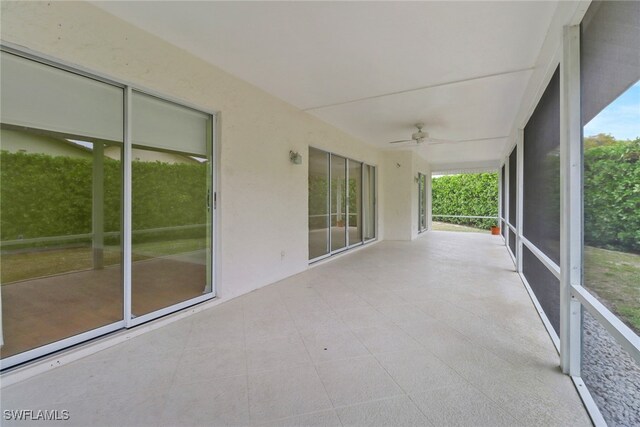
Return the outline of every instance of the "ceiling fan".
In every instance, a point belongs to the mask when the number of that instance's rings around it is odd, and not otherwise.
[[[397,144],[401,143],[414,142],[418,145],[424,142],[426,142],[432,145],[438,144],[449,143],[454,143],[459,141],[444,140],[431,138],[427,132],[423,131],[424,123],[416,123],[415,127],[419,130],[411,135],[411,139],[408,139],[388,142],[391,144]]]

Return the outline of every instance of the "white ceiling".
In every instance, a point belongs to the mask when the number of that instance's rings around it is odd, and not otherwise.
[[[386,141],[409,138],[415,122],[423,121],[433,138],[457,140],[496,138],[489,140],[414,148],[432,163],[447,164],[498,160],[513,127],[517,111],[557,5],[557,1],[507,2],[153,2],[95,2],[99,7],[172,43],[363,140],[382,148],[390,148]]]

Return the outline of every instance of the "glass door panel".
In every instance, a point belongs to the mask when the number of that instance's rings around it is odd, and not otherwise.
[[[3,338],[2,355],[3,359],[110,325],[123,320],[122,248],[121,243],[122,150],[123,136],[121,121],[124,99],[123,89],[2,51],[2,96],[0,137],[2,141],[0,203],[2,253],[0,258]]]
[[[347,205],[346,166],[347,160],[343,157],[338,156],[331,154],[331,248],[332,252],[346,247],[347,243],[346,224],[347,226]]]
[[[426,206],[426,176],[420,173],[419,176],[418,190],[419,192],[419,231],[423,231],[427,229]]]
[[[347,219],[348,235],[348,243],[350,246],[362,243],[362,213],[361,209],[362,203],[362,163],[348,160],[348,215]]]
[[[210,116],[134,91],[133,105],[132,194],[132,283],[131,287],[132,315],[136,317],[149,313],[195,298],[211,292],[211,241],[210,237],[211,223],[210,204],[211,162]]]
[[[308,185],[309,197],[308,204],[309,216],[308,220],[309,238],[309,259],[314,259],[322,256],[328,254],[330,250],[329,243],[329,226],[330,222],[329,207],[329,154],[320,150],[313,148],[309,148],[309,172]]]
[[[363,196],[364,220],[363,224],[364,228],[364,241],[374,239],[376,235],[375,231],[376,227],[375,198],[375,167],[368,165],[364,165],[363,174]]]

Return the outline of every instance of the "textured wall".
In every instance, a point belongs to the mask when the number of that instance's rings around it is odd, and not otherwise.
[[[301,271],[307,268],[307,174],[308,145],[380,166],[382,157],[379,151],[245,82],[87,3],[81,2],[6,2],[2,1],[1,34],[3,41],[14,43],[55,58],[186,101],[207,110],[221,112],[219,221],[220,263],[221,279],[218,284],[219,295],[224,298],[236,296]],[[299,151],[303,157],[303,165],[291,165],[287,155],[291,149]],[[383,231],[384,211],[384,193],[379,188],[379,231]]]

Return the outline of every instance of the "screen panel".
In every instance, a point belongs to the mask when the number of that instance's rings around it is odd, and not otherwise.
[[[640,426],[640,401],[637,397],[638,389],[640,382],[640,365],[617,343],[615,339],[598,321],[583,308],[582,361],[581,376],[607,424],[611,426]]]
[[[560,285],[559,281],[551,271],[543,264],[538,259],[524,244],[523,246],[523,273],[541,306],[555,331],[559,334],[560,310]]]
[[[511,251],[514,256],[516,255],[516,236],[514,231],[510,229],[509,228],[508,236],[509,236],[508,240],[508,244]]]
[[[557,264],[560,264],[560,163],[559,159],[560,143],[560,80],[558,67],[555,72],[533,113],[524,129],[523,158],[523,235]]]
[[[506,208],[505,203],[506,197],[505,188],[506,190],[505,173],[505,165],[503,165],[501,169],[501,202],[500,200],[501,206],[501,212],[502,218],[506,218]]]
[[[640,193],[636,190],[640,178],[640,59],[640,2],[606,1],[595,1],[590,4],[581,24],[581,102],[583,133],[583,205],[584,213],[583,286],[620,320],[636,333],[640,334],[640,228]],[[640,425],[640,400],[637,395],[640,382],[640,365],[627,354],[608,330],[583,308],[582,335],[583,339],[581,375],[589,391],[608,425]]]
[[[508,190],[509,194],[508,213],[508,221],[512,226],[517,227],[516,207],[517,203],[517,145],[512,151],[509,157],[509,186]]]

